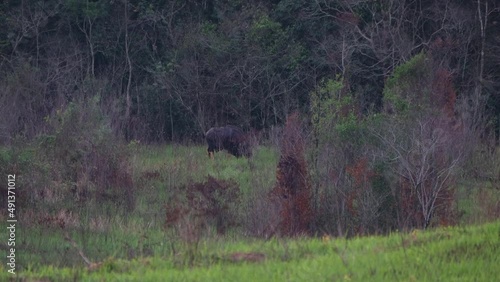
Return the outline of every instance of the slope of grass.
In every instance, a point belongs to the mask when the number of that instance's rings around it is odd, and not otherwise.
[[[178,258],[156,256],[125,260],[108,258],[92,271],[84,267],[58,268],[51,266],[44,266],[26,270],[18,274],[17,278],[31,280],[46,280],[127,281],[338,281],[496,281],[500,272],[498,268],[500,262],[500,221],[477,226],[441,228],[429,231],[414,231],[408,234],[394,233],[386,237],[376,236],[349,239],[317,238],[275,239],[267,241],[242,239],[238,240],[228,238],[202,241],[196,251],[197,259],[191,267],[178,265]],[[253,261],[236,261],[235,254],[257,254],[259,259]],[[3,268],[0,280],[5,280],[10,277]]]

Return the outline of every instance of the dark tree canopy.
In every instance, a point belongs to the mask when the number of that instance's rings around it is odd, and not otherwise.
[[[0,100],[10,112],[2,111],[0,118],[0,140],[7,143],[10,136],[21,135],[31,138],[45,131],[45,118],[68,106],[72,102],[98,96],[102,112],[107,116],[116,135],[131,140],[155,141],[197,139],[213,124],[238,124],[246,128],[266,129],[284,123],[287,114],[296,110],[306,113],[310,103],[308,96],[326,79],[343,78],[346,92],[352,94],[363,114],[381,110],[383,85],[395,68],[422,52],[432,53],[435,59],[452,74],[459,98],[480,95],[491,124],[498,132],[499,100],[495,94],[500,86],[499,55],[499,16],[497,2],[492,0],[468,1],[316,1],[294,0],[270,1],[154,1],[136,0],[114,1],[40,1],[4,1],[0,6]]]

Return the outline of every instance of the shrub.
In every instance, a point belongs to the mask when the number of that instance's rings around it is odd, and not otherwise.
[[[50,165],[50,172],[53,185],[45,188],[53,191],[74,202],[85,203],[90,200],[101,201],[109,200],[130,210],[134,207],[134,199],[133,184],[127,147],[120,144],[119,140],[112,134],[108,120],[99,110],[99,98],[95,97],[89,100],[71,103],[63,110],[59,110],[51,117],[46,119],[51,128],[48,133],[39,137],[36,141],[42,152],[41,158],[46,159]]]
[[[203,229],[207,227],[214,227],[219,234],[224,234],[228,227],[237,225],[236,209],[240,200],[240,194],[239,187],[234,181],[217,179],[209,175],[204,182],[195,182],[176,188],[171,199],[166,206],[166,220],[165,222],[167,227],[176,225],[179,232],[182,226],[187,224],[194,225],[190,233],[194,232],[198,235],[179,234],[183,237],[199,237]]]
[[[289,116],[284,129],[280,147],[280,158],[277,166],[276,175],[277,182],[272,194],[274,201],[280,208],[280,218],[279,229],[281,234],[290,236],[306,234],[311,232],[313,215],[311,203],[312,189],[305,158],[306,143],[302,131],[302,126],[298,118],[298,114],[294,113]]]

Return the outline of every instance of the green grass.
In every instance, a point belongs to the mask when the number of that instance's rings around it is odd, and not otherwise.
[[[278,156],[277,150],[262,146],[257,149],[252,159],[236,158],[225,152],[216,153],[213,160],[208,158],[205,146],[188,146],[172,145],[167,147],[138,147],[133,158],[133,168],[134,178],[139,180],[137,184],[138,192],[138,208],[136,212],[149,211],[151,206],[161,206],[168,197],[172,188],[184,185],[188,183],[204,181],[209,175],[215,178],[225,180],[232,180],[237,182],[244,197],[260,192],[269,191],[275,182],[275,173]]]
[[[165,147],[150,146],[136,147],[133,159],[134,175],[139,176],[147,172],[159,172],[164,179],[168,181],[166,185],[180,185],[184,184],[188,181],[201,181],[208,175],[221,179],[233,179],[242,184],[249,180],[251,173],[259,173],[264,178],[274,181],[274,173],[278,157],[277,151],[271,148],[265,147],[259,147],[254,154],[253,158],[249,160],[245,158],[236,158],[225,152],[216,153],[213,160],[209,159],[204,146],[190,146],[173,145]]]
[[[201,241],[196,252],[198,258],[193,266],[178,265],[176,257],[148,256],[128,260],[108,258],[104,260],[99,268],[92,270],[77,266],[60,268],[49,265],[29,268],[19,273],[16,278],[30,280],[51,280],[66,281],[71,280],[94,281],[333,281],[494,281],[498,278],[500,259],[500,222],[476,226],[441,228],[429,231],[414,231],[408,234],[393,233],[389,236],[376,236],[348,239],[316,238],[276,239],[267,241],[244,239],[214,239]],[[260,253],[266,256],[264,260],[257,262],[236,262],[230,259],[232,253]],[[4,268],[0,277],[2,281],[9,277]]]

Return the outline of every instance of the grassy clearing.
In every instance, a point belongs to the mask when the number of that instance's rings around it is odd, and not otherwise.
[[[132,154],[132,170],[136,190],[135,209],[131,212],[113,203],[113,198],[100,204],[92,200],[81,203],[71,201],[59,207],[42,203],[35,207],[26,206],[19,210],[19,226],[16,239],[20,247],[16,249],[18,256],[17,270],[36,269],[45,265],[57,268],[83,265],[83,260],[69,242],[64,239],[67,234],[76,242],[88,258],[99,263],[111,257],[117,259],[131,259],[151,256],[168,257],[177,254],[184,244],[175,231],[165,228],[165,207],[176,188],[191,182],[201,181],[210,175],[220,179],[232,179],[238,183],[242,192],[251,199],[253,194],[259,191],[268,191],[274,182],[274,173],[277,154],[274,150],[262,146],[251,161],[243,158],[237,159],[223,152],[216,154],[214,161],[208,158],[205,146],[144,146],[130,143]],[[0,214],[0,220],[6,222],[6,214]],[[0,249],[6,252],[7,245]],[[215,234],[204,234],[211,238]],[[251,205],[248,201],[241,205]],[[183,264],[183,259],[179,259],[179,263]]]
[[[19,210],[19,227],[17,231],[17,279],[61,281],[75,280],[102,281],[222,281],[310,281],[339,280],[368,281],[386,280],[401,281],[450,280],[493,281],[499,261],[500,222],[480,226],[444,228],[431,231],[415,231],[409,234],[395,234],[385,237],[370,237],[346,239],[320,238],[276,239],[250,239],[244,235],[254,234],[248,227],[260,228],[267,211],[266,203],[261,201],[273,187],[278,156],[277,150],[261,146],[250,161],[243,158],[238,159],[221,152],[211,161],[206,154],[206,146],[147,146],[129,144],[132,154],[131,169],[136,190],[135,209],[131,212],[113,204],[112,199],[102,203],[91,201],[80,203],[70,202],[63,207],[57,208],[53,205],[37,209],[27,206]],[[237,182],[242,194],[241,210],[237,217],[243,226],[236,226],[222,237],[209,228],[193,240],[187,239],[180,230],[186,226],[167,228],[165,224],[165,206],[179,190],[174,189],[193,182],[203,181],[208,175]],[[458,193],[467,223],[472,222],[485,212],[485,202],[472,189]],[[68,234],[88,258],[97,265],[90,270],[72,244],[65,238]],[[490,189],[487,196],[492,208],[497,207],[498,193]],[[4,264],[1,268],[0,281],[10,279]],[[482,218],[481,223],[492,219]],[[6,252],[6,245],[0,249]]]
[[[46,279],[51,280],[120,281],[307,281],[486,281],[495,281],[499,274],[497,266],[500,262],[500,222],[475,226],[441,228],[430,231],[414,231],[408,234],[395,233],[384,237],[376,236],[348,239],[316,238],[276,239],[265,241],[244,239],[236,240],[228,238],[222,239],[203,240],[196,254],[201,258],[194,267],[179,266],[174,257],[152,256],[143,256],[130,260],[107,258],[94,271],[81,267],[64,267],[44,266],[37,268],[29,268],[17,275],[19,279],[35,280]],[[237,261],[235,254],[260,254],[258,261]],[[2,270],[2,279],[8,278]]]
[[[232,179],[237,181],[243,189],[249,189],[249,183],[256,178],[266,179],[267,184],[272,186],[278,155],[276,150],[266,147],[259,147],[251,161],[244,158],[236,158],[224,152],[217,153],[213,160],[209,159],[206,152],[206,147],[198,146],[188,146],[172,145],[167,147],[159,147],[151,146],[134,148],[133,166],[134,176],[150,184],[160,184],[168,187],[182,185],[189,181],[200,181],[208,175],[221,179]],[[160,183],[150,182],[155,179],[160,180]]]

